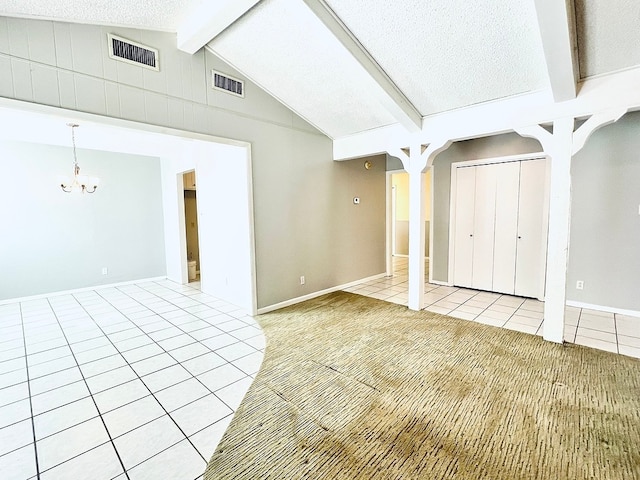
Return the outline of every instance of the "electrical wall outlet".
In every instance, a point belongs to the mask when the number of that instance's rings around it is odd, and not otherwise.
[[[585,289],[584,288],[584,281],[577,281],[576,284],[576,289],[581,290]]]
[[[300,276],[300,285],[305,285],[305,276]]]
[[[108,273],[108,269],[107,267],[103,267],[102,270],[102,275],[107,275]]]

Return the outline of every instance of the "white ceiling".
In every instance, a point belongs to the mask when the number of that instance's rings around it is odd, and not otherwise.
[[[119,26],[175,32],[189,11],[205,0],[138,0],[134,1],[120,0],[0,0],[0,15],[56,20],[68,22]]]
[[[415,106],[423,116],[490,100],[533,91],[544,88],[546,84],[546,70],[533,2],[529,0],[425,0],[404,0],[400,9],[397,2],[381,0],[327,0],[330,6]]]
[[[297,113],[334,138],[397,122],[376,99],[375,90],[379,88],[340,43],[301,0],[264,0],[209,44],[217,54],[286,104],[294,106]]]
[[[333,139],[395,123],[419,130],[422,116],[535,91],[549,92],[561,100],[567,99],[566,79],[591,77],[640,66],[640,0],[628,0],[241,0],[187,0],[0,0],[0,15],[26,17],[177,32],[198,48],[206,43],[211,50]],[[188,20],[198,19],[199,29],[190,35]],[[569,22],[557,15],[567,1]],[[577,49],[579,71],[573,70],[571,55]],[[564,92],[555,91],[559,80]]]
[[[581,78],[583,78],[634,67],[640,64],[640,0],[575,0]]]

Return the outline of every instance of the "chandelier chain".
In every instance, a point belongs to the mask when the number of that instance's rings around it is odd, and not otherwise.
[[[74,124],[71,124],[72,136],[72,142],[74,159],[74,163],[76,166],[78,162],[77,161],[76,147],[75,138],[75,128],[78,126]]]

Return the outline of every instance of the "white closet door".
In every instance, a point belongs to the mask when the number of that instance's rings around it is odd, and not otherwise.
[[[531,297],[542,297],[544,268],[544,225],[546,221],[544,217],[544,204],[546,165],[546,159],[541,159],[521,162],[521,167],[517,237],[515,292],[516,295]]]
[[[495,225],[495,235],[493,265],[493,291],[510,294],[514,294],[516,270],[516,234],[518,222],[518,206],[520,167],[520,162],[507,162],[499,165],[497,181],[496,196]]]
[[[470,167],[466,168],[456,168],[455,218],[454,249],[454,259],[453,278],[456,285],[471,287],[472,283],[473,237],[474,217],[475,183],[476,168]]]
[[[496,193],[496,186],[500,164],[476,166],[476,180],[474,214],[473,245],[473,274],[472,287],[481,290],[491,290],[493,285],[493,270],[495,223]]]

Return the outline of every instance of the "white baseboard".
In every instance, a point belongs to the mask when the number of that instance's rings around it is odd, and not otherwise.
[[[395,253],[397,254],[392,254],[392,257],[407,258],[409,258],[409,255],[405,254],[399,254]],[[428,262],[430,261],[430,257],[426,256],[425,255],[424,259],[427,263]]]
[[[147,282],[153,281],[166,280],[167,276],[161,276],[159,277],[154,277],[134,280],[107,284],[102,284],[94,286],[80,288],[34,295],[30,296],[20,297],[10,299],[0,300],[0,305],[12,303],[30,301],[50,297],[79,293],[89,291],[102,289]]]
[[[428,283],[444,286],[453,286],[451,283],[442,281],[434,280],[432,280]]]
[[[258,314],[263,314],[289,306],[327,294],[370,281],[386,277],[386,273],[383,273],[365,278],[319,291],[308,294],[265,307],[259,308],[257,311]]]
[[[590,304],[582,302],[571,301],[567,301],[566,305],[572,307],[583,308],[611,313],[636,317],[640,317],[640,311],[630,310],[598,305]]]

